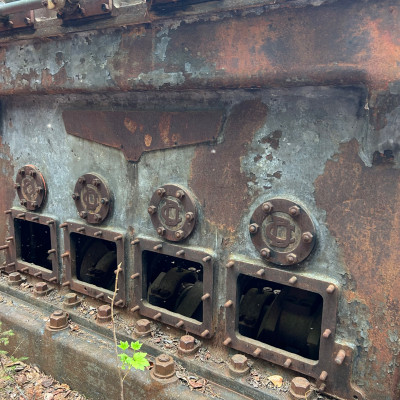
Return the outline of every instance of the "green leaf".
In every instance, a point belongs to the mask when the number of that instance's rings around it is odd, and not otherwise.
[[[139,351],[142,346],[142,344],[138,341],[134,342],[131,342],[131,348],[136,351],[137,351],[138,349]]]
[[[119,354],[118,355],[118,356],[120,359],[122,363],[126,363],[128,358],[130,358],[127,354],[123,353]]]
[[[144,370],[144,368],[150,365],[147,359],[146,360],[147,353],[138,352],[137,354],[136,352],[130,360],[130,364],[134,369],[143,370]]]
[[[127,341],[123,342],[124,341],[120,341],[120,345],[117,346],[123,350],[127,350],[129,347],[129,345]]]

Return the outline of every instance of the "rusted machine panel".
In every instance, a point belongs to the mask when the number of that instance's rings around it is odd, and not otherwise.
[[[13,344],[27,340],[31,361],[95,398],[119,397],[114,384],[116,364],[104,349],[112,345],[111,304],[118,269],[118,290],[115,301],[117,335],[121,340],[140,339],[155,365],[152,370],[128,378],[126,398],[132,398],[136,382],[142,398],[170,398],[279,399],[399,400],[400,396],[399,337],[400,272],[398,192],[400,135],[400,3],[394,0],[282,1],[266,0],[102,2],[89,0],[68,3],[75,11],[60,18],[61,9],[31,10],[34,26],[12,32],[5,28],[0,37],[0,258],[0,319],[18,333]],[[99,368],[114,377],[98,382]],[[96,365],[95,347],[101,348],[103,360]]]

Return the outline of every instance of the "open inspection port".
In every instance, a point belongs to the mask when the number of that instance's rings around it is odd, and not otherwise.
[[[150,304],[173,312],[203,323],[203,307],[202,303],[203,289],[203,266],[199,263],[192,261],[150,251],[142,251],[142,261],[143,271],[145,278],[143,281],[143,290],[144,296]]]
[[[17,259],[27,263],[30,263],[48,270],[52,270],[53,266],[52,261],[53,256],[47,252],[52,248],[51,243],[51,235],[49,226],[21,219],[14,218],[14,229],[16,240],[16,253]]]
[[[237,329],[241,335],[274,347],[314,361],[319,360],[319,355],[323,301],[322,297],[317,293],[276,283],[242,274],[238,274],[237,285],[239,304],[238,322]]]
[[[71,255],[71,259],[74,260],[72,267],[72,274],[78,280],[110,291],[114,291],[115,280],[115,276],[114,272],[117,268],[117,250],[115,242],[76,233],[70,233]]]

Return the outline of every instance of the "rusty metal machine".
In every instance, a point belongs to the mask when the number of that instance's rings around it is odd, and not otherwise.
[[[0,321],[17,332],[12,345],[45,371],[95,399],[119,399],[118,368],[112,352],[112,319],[121,340],[140,339],[155,364],[153,370],[132,372],[125,383],[126,399],[169,399],[176,398],[400,400],[400,191],[400,1],[396,0],[178,0],[19,0],[0,4],[0,259]],[[284,385],[274,385],[269,377],[279,375]],[[117,291],[111,311],[118,265]]]

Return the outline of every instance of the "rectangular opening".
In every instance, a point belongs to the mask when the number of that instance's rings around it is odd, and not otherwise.
[[[14,229],[16,237],[17,253],[17,258],[22,261],[36,265],[49,270],[52,270],[53,265],[52,264],[53,255],[49,255],[48,252],[51,248],[51,235],[49,226],[16,218],[14,221]]]
[[[237,283],[239,307],[237,326],[238,332],[244,336],[311,360],[319,360],[319,355],[323,301],[322,296],[317,293],[257,278],[239,273]]]
[[[113,292],[115,283],[115,276],[114,272],[117,268],[117,248],[115,242],[76,233],[70,233],[71,254],[71,258],[75,263],[72,261],[72,272],[78,280]]]
[[[203,307],[201,298],[203,295],[203,266],[199,263],[189,260],[145,250],[142,253],[142,264],[144,277],[143,282],[143,292],[144,296],[151,305],[163,308],[188,318],[203,322]]]

